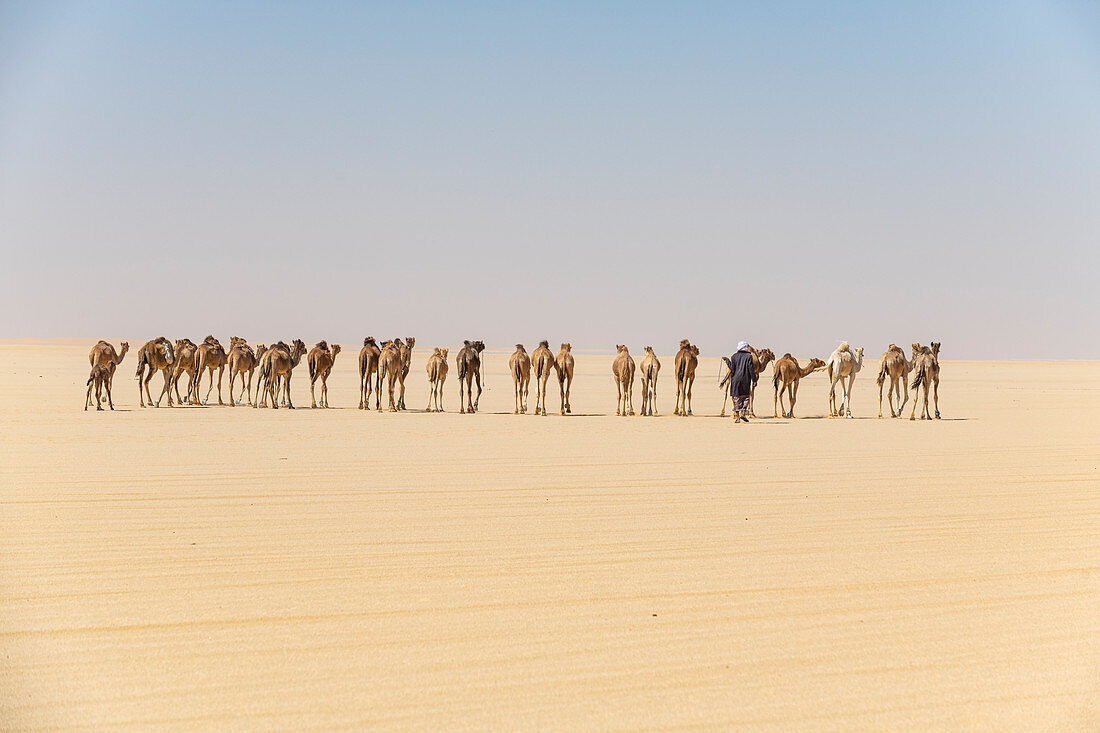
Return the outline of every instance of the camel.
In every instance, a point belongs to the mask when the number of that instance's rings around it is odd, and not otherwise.
[[[476,413],[483,386],[481,372],[481,353],[486,349],[483,341],[473,341],[465,340],[463,347],[456,356],[456,362],[460,391],[460,413]],[[478,390],[476,398],[472,398],[472,387],[475,383]],[[463,389],[465,389],[465,403],[463,399]]]
[[[570,392],[574,374],[575,361],[571,353],[571,343],[562,343],[561,348],[555,359],[555,365],[558,379],[561,402],[560,415],[571,414]]]
[[[146,342],[138,352],[138,362],[136,375],[139,383],[139,399],[140,405],[143,409],[146,405],[145,398],[148,397],[148,405],[159,407],[161,398],[168,394],[168,405],[172,407],[172,399],[170,390],[171,370],[175,360],[173,345],[165,337],[159,337],[153,340]],[[164,379],[164,386],[155,406],[147,385],[156,371],[162,372]]]
[[[193,379],[194,401],[200,405],[208,403],[209,397],[214,385],[214,370],[218,369],[218,378],[217,382],[219,397],[218,405],[223,405],[222,394],[222,380],[225,368],[228,363],[228,356],[224,348],[217,339],[209,335],[195,351],[195,373]],[[199,400],[199,390],[204,370],[209,370],[210,382],[207,394],[205,399]]]
[[[394,400],[395,384],[400,377],[403,364],[402,353],[404,345],[400,339],[383,341],[379,357],[378,381],[377,388],[380,393],[383,379],[387,379],[389,395],[389,411],[394,412],[398,411],[399,403]]]
[[[430,389],[428,404],[426,408],[426,412],[443,412],[443,389],[449,368],[447,360],[448,349],[436,347],[433,353],[429,358],[426,367]],[[432,408],[434,398],[435,408]]]
[[[175,351],[176,357],[172,372],[172,386],[176,394],[176,403],[180,405],[190,401],[190,386],[193,381],[195,369],[195,353],[198,347],[191,339],[184,338],[175,340]],[[181,396],[178,386],[180,379],[185,372],[187,376],[188,392],[186,396]]]
[[[932,341],[931,348],[921,348],[919,344],[913,343],[913,349],[912,370],[915,376],[910,387],[913,391],[913,407],[911,413],[910,420],[915,420],[915,414],[917,407],[917,399],[919,388],[923,385],[923,403],[921,419],[931,419],[928,402],[929,382],[932,386],[934,398],[934,413],[935,419],[942,419],[938,407],[938,389],[940,370],[938,359],[941,343]]]
[[[646,346],[644,356],[640,366],[643,393],[642,397],[641,416],[654,416],[658,414],[655,405],[657,395],[656,386],[661,365],[651,346]]]
[[[635,415],[632,404],[632,391],[636,367],[633,359],[630,355],[626,345],[616,345],[617,355],[613,362],[612,369],[618,391],[616,414],[620,416],[630,416]]]
[[[856,374],[861,370],[864,350],[861,346],[852,350],[847,342],[842,342],[840,346],[832,353],[827,361],[827,370],[830,380],[829,417],[845,416],[851,419],[850,401],[852,388]],[[842,400],[839,410],[836,404],[835,387],[839,381],[842,389]]]
[[[516,401],[514,414],[525,414],[527,410],[527,398],[531,374],[531,360],[522,344],[516,344],[516,350],[509,360],[509,365],[514,384]]]
[[[105,388],[108,402],[111,410],[114,410],[111,394],[111,380],[113,375],[110,367],[103,364],[96,364],[92,366],[87,384],[87,391],[84,409],[86,411],[91,403],[93,389],[95,393],[96,407],[97,411],[102,411],[102,393]]]
[[[318,404],[315,397],[315,383],[319,377],[322,382],[322,389],[321,408],[328,408],[327,378],[331,372],[336,356],[340,353],[341,347],[336,343],[330,348],[326,341],[322,340],[315,345],[310,351],[307,358],[311,382],[311,408],[317,408]]]
[[[773,367],[773,385],[774,389],[773,404],[773,411],[774,417],[780,417],[778,407],[782,407],[782,398],[783,390],[787,391],[789,406],[789,411],[784,411],[782,416],[788,418],[794,418],[794,409],[800,380],[813,372],[826,367],[826,362],[816,358],[811,358],[806,368],[801,368],[789,352],[776,361]]]
[[[92,349],[89,354],[90,366],[103,365],[109,370],[109,380],[113,385],[113,377],[117,366],[121,363],[129,349],[129,344],[125,341],[121,342],[121,350],[117,353],[112,344],[101,339]]]
[[[535,414],[545,416],[547,393],[546,387],[551,371],[556,368],[556,360],[549,348],[547,340],[543,340],[532,354],[531,358],[536,384],[536,403]]]
[[[691,389],[693,384],[698,363],[699,348],[691,345],[688,339],[683,339],[680,344],[680,349],[675,357],[674,364],[677,386],[677,396],[674,414],[688,416],[692,415],[691,404]]]
[[[232,408],[236,403],[233,394],[235,377],[239,374],[241,379],[243,389],[249,405],[252,406],[251,388],[253,373],[258,362],[257,355],[244,339],[234,336],[231,339],[231,345],[228,355],[229,383],[229,404]],[[248,378],[247,385],[245,383],[245,374]]]
[[[360,396],[359,409],[370,410],[369,401],[372,389],[371,378],[378,370],[379,366],[380,349],[374,337],[369,336],[364,339],[362,348],[359,354]],[[381,392],[379,388],[376,392],[376,409],[380,409],[380,396]]]
[[[775,359],[774,353],[768,348],[757,350],[751,346],[747,347],[752,356],[755,375],[758,381],[760,376],[768,364]],[[729,369],[727,359],[723,358],[719,368],[722,375],[719,381],[719,387],[724,389],[724,398],[720,416],[725,416],[726,406],[730,398],[729,390],[725,388],[732,375]],[[756,386],[755,380],[750,391],[749,413],[752,417],[756,417],[753,406]]]
[[[406,410],[405,399],[405,381],[410,370],[412,353],[415,342],[415,337],[406,337],[401,353],[401,370],[399,379],[400,385],[400,393],[398,403],[398,410]]]
[[[882,402],[884,385],[887,377],[891,380],[887,394],[892,419],[901,416],[908,397],[906,386],[910,365],[901,348],[894,344],[890,344],[889,349],[881,356],[879,373],[876,381],[879,387],[879,410],[878,417],[882,419]],[[894,407],[895,394],[899,402],[896,414]]]
[[[291,347],[281,341],[264,352],[261,362],[259,374],[259,380],[266,395],[272,399],[271,409],[278,409],[277,389],[279,379],[283,379],[283,388],[285,395],[287,409],[294,409],[291,396],[291,383],[292,371],[299,363],[306,350],[305,344],[299,339],[294,339]]]

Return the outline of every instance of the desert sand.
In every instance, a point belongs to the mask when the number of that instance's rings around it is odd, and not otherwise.
[[[664,349],[657,418],[615,418],[610,354],[575,353],[574,416],[514,416],[506,350],[491,352],[481,414],[459,416],[455,370],[446,382],[445,414],[425,414],[427,343],[415,350],[405,415],[357,411],[356,344],[345,344],[330,381],[331,410],[310,410],[305,362],[293,382],[297,411],[221,407],[138,409],[134,353],[145,339],[129,338],[133,348],[115,376],[115,412],[82,411],[91,340],[0,344],[0,728],[468,728],[1022,729],[1095,730],[1100,727],[1100,373],[1097,363],[952,362],[945,344],[939,422],[877,419],[877,345],[868,344],[866,367],[856,380],[852,420],[826,419],[825,376],[804,379],[795,420],[772,419],[770,376],[758,394],[758,420],[744,426],[719,418],[716,350],[704,344],[692,418],[673,417],[672,356]]]

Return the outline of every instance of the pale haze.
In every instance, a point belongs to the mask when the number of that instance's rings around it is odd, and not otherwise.
[[[944,359],[1100,359],[1100,195],[1100,8],[1088,3],[511,3],[42,3],[0,3],[0,337],[243,337],[342,341],[412,335],[425,347],[479,337],[494,345],[570,341],[580,350],[652,344],[665,354],[686,336],[710,354],[728,351],[741,338],[777,351],[824,356],[843,338],[877,356],[890,342],[942,340]]]

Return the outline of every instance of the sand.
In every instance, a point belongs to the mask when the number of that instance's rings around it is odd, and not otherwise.
[[[405,415],[357,411],[356,346],[339,356],[331,384],[332,410],[310,410],[305,366],[294,382],[297,411],[238,408],[137,409],[133,351],[118,370],[115,413],[81,411],[90,342],[0,344],[0,728],[136,727],[211,728],[620,728],[743,727],[751,729],[1098,729],[1100,689],[1100,370],[1096,363],[943,363],[942,422],[877,420],[876,349],[856,383],[853,420],[825,420],[825,377],[806,378],[796,420],[761,419],[745,426],[717,418],[716,360],[702,359],[693,419],[670,416],[675,390],[669,357],[664,358],[657,419],[615,418],[609,356],[578,353],[572,417],[513,416],[505,353],[491,354],[482,414],[459,416],[453,369],[445,395],[448,414],[426,414],[425,349],[415,353]],[[770,388],[757,413],[771,416]]]

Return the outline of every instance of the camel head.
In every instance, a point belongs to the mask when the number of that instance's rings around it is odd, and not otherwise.
[[[119,358],[121,359],[127,352],[129,348],[129,344],[127,341],[123,341],[120,345],[121,348]]]
[[[412,349],[415,344],[415,337],[406,337],[405,344],[408,349]]]
[[[571,352],[571,343],[565,342],[564,341],[561,345],[561,350],[567,352]]]
[[[700,351],[699,347],[693,345],[689,347],[691,352],[694,356],[698,357],[700,353]]]
[[[644,348],[644,352],[651,355],[654,353],[653,350],[652,346],[645,346]]]
[[[775,355],[770,348],[765,348],[755,353],[758,359],[761,367],[762,368],[775,359]]]
[[[294,339],[293,344],[293,349],[292,353],[296,353],[300,356],[306,352],[306,347],[303,341],[299,339]]]
[[[934,356],[938,359],[939,352],[941,347],[941,342],[931,342],[931,350]]]
[[[258,359],[263,356],[264,353],[268,350],[267,346],[263,344],[259,344],[256,348],[256,358]]]
[[[912,357],[914,358],[922,353],[923,347],[919,343],[915,342],[911,344],[912,348]]]
[[[203,343],[208,344],[213,344],[217,343],[217,339],[211,335],[208,335],[203,341]]]
[[[626,345],[619,344],[615,346],[619,354],[628,353],[628,350]]]
[[[445,361],[447,358],[449,349],[445,347],[441,349],[438,349],[440,355]]]
[[[854,351],[856,359],[856,364],[860,365],[862,364],[864,349],[863,347],[856,347]]]
[[[811,358],[811,359],[808,365],[811,371],[815,371],[823,369],[828,365],[823,360],[816,358]]]
[[[341,350],[341,348],[339,344],[335,344],[333,345],[332,346],[332,356],[335,357]]]

